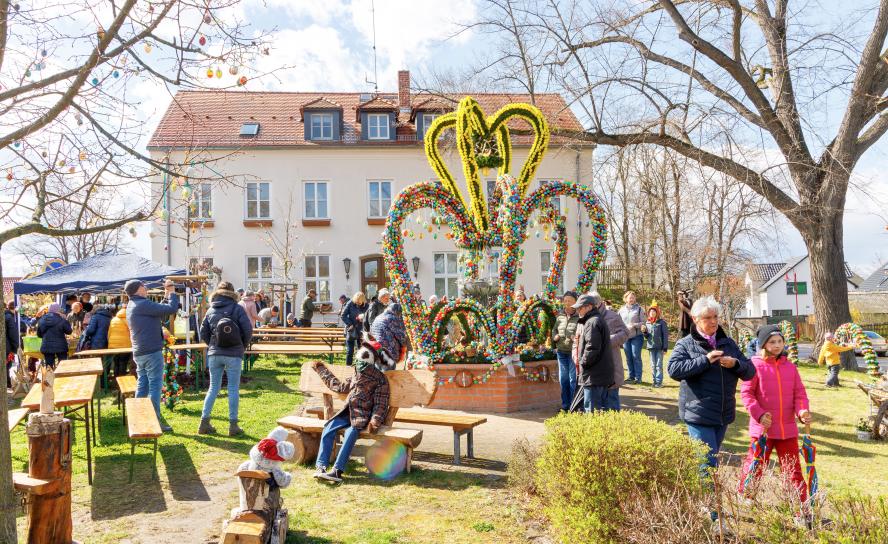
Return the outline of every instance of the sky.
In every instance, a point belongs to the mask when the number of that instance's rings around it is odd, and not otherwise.
[[[257,28],[272,29],[269,54],[245,69],[255,73],[288,67],[247,84],[249,90],[330,91],[372,91],[374,86],[373,37],[370,0],[244,0],[233,14]],[[376,0],[375,5],[378,86],[381,91],[396,91],[398,69],[410,69],[415,79],[418,75],[453,68],[485,53],[485,36],[470,32],[459,32],[459,23],[477,18],[476,0]],[[888,258],[888,182],[884,166],[888,157],[888,141],[884,140],[867,152],[855,172],[853,181],[856,187],[849,195],[845,218],[845,258],[854,270],[865,276]],[[170,102],[171,90],[148,84],[133,89],[133,96],[141,99],[140,110],[145,119],[145,142]],[[760,262],[776,261],[806,253],[801,238],[785,221],[779,242],[773,247],[756,248]],[[13,274],[25,271],[23,260],[3,252],[4,273]],[[140,228],[132,243],[135,250],[146,256],[150,255],[147,229]]]

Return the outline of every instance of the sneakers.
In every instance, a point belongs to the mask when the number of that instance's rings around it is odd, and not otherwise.
[[[211,424],[209,418],[201,418],[200,425],[198,430],[198,434],[203,435],[212,434],[216,434],[216,430]]]
[[[334,467],[330,471],[326,472],[324,467],[319,467],[313,477],[317,479],[335,483],[341,483],[343,480],[342,476],[342,472]]]
[[[161,423],[161,428],[162,432],[166,433],[170,433],[173,432],[173,428],[168,424],[164,422]]]
[[[625,380],[625,384],[635,384],[639,382],[634,378],[629,378]]]

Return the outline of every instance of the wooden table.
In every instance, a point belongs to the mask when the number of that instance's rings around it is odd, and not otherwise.
[[[208,346],[206,343],[186,343],[182,344],[165,345],[165,349],[176,351],[184,351],[187,353],[186,357],[190,358],[194,363],[196,375],[195,378],[195,390],[199,390],[202,385],[202,374],[206,361]],[[199,354],[199,357],[195,357],[195,352]]]
[[[132,355],[132,347],[122,347],[120,348],[111,348],[83,350],[72,355],[76,358],[92,358],[96,357],[101,358],[103,362],[102,383],[103,389],[107,392],[109,384],[108,374],[113,362],[113,357],[117,355]]]
[[[91,406],[96,386],[96,380],[94,375],[87,374],[76,376],[60,377],[54,380],[54,402],[56,408],[63,408],[66,416],[72,416],[83,409],[83,417],[70,417],[83,421],[86,435],[86,441],[89,485],[92,485],[92,469],[91,442],[95,438],[90,436],[90,427],[93,418],[91,410]],[[20,406],[36,411],[40,409],[40,402],[42,394],[42,383],[36,383],[30,390],[22,402]]]
[[[95,376],[96,381],[104,378],[104,372],[102,359],[97,357],[92,358],[76,359],[68,359],[59,363],[55,370],[55,378],[78,376]],[[94,395],[91,404],[93,412],[98,416],[92,419],[92,429],[93,445],[96,445],[96,425],[100,431],[101,419],[101,399],[97,399]],[[96,405],[98,405],[98,409],[96,413]]]
[[[298,355],[328,355],[330,364],[333,364],[333,355],[345,352],[344,346],[340,345],[300,344],[260,343],[254,343],[245,351],[244,358],[244,365],[243,370],[246,371],[252,367],[254,357],[258,355],[271,354]]]

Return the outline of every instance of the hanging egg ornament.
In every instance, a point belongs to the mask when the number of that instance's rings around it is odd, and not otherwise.
[[[105,36],[105,30],[101,27],[100,26],[97,30],[97,36],[99,40],[103,40]]]
[[[149,43],[145,43],[144,48],[144,50],[146,54],[150,54],[152,50],[152,45]]]
[[[211,14],[208,12],[204,15],[204,19],[203,20],[205,24],[212,24],[213,19],[212,18]]]
[[[119,78],[120,74],[118,70],[114,70],[112,73],[112,77],[117,78]]]
[[[67,162],[63,159],[58,161],[58,166],[60,167],[64,167],[66,163]]]
[[[247,85],[246,84],[248,80],[246,76],[242,76],[238,81],[238,85],[241,86]]]
[[[73,174],[74,173],[76,172],[76,168],[73,166],[72,165],[69,169],[69,173]]]
[[[41,56],[45,57],[49,54],[48,53],[46,49],[42,49],[41,52]]]
[[[215,73],[215,77],[221,79],[223,75],[223,73],[221,69],[220,68],[216,68]]]
[[[81,151],[79,154],[79,160],[82,161],[83,161],[87,159],[87,154],[85,151]]]
[[[213,78],[214,73],[212,69],[213,68],[208,68],[207,71],[207,77],[209,78]]]
[[[205,36],[201,35],[198,41],[201,46],[202,46],[206,45],[207,41],[207,39]]]
[[[98,86],[100,82],[99,78],[95,77],[91,80],[91,84],[94,86]]]
[[[134,238],[137,236],[137,232],[135,228],[136,227],[130,227],[129,230],[130,235]]]
[[[13,144],[15,148],[20,148],[21,146],[21,142],[19,141],[17,141]]]
[[[13,174],[11,172],[7,173],[7,176],[6,176],[9,181],[13,180]]]
[[[232,75],[237,75],[239,70],[237,66],[233,65],[229,67],[229,74]]]
[[[25,77],[31,77],[31,73],[30,69],[26,69],[25,73],[24,74]]]

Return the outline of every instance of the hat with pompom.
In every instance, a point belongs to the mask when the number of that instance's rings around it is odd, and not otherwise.
[[[282,427],[278,426],[269,433],[267,438],[261,440],[257,447],[259,451],[266,459],[274,461],[282,461],[291,459],[295,452],[294,446],[286,440],[288,436],[287,430]]]

